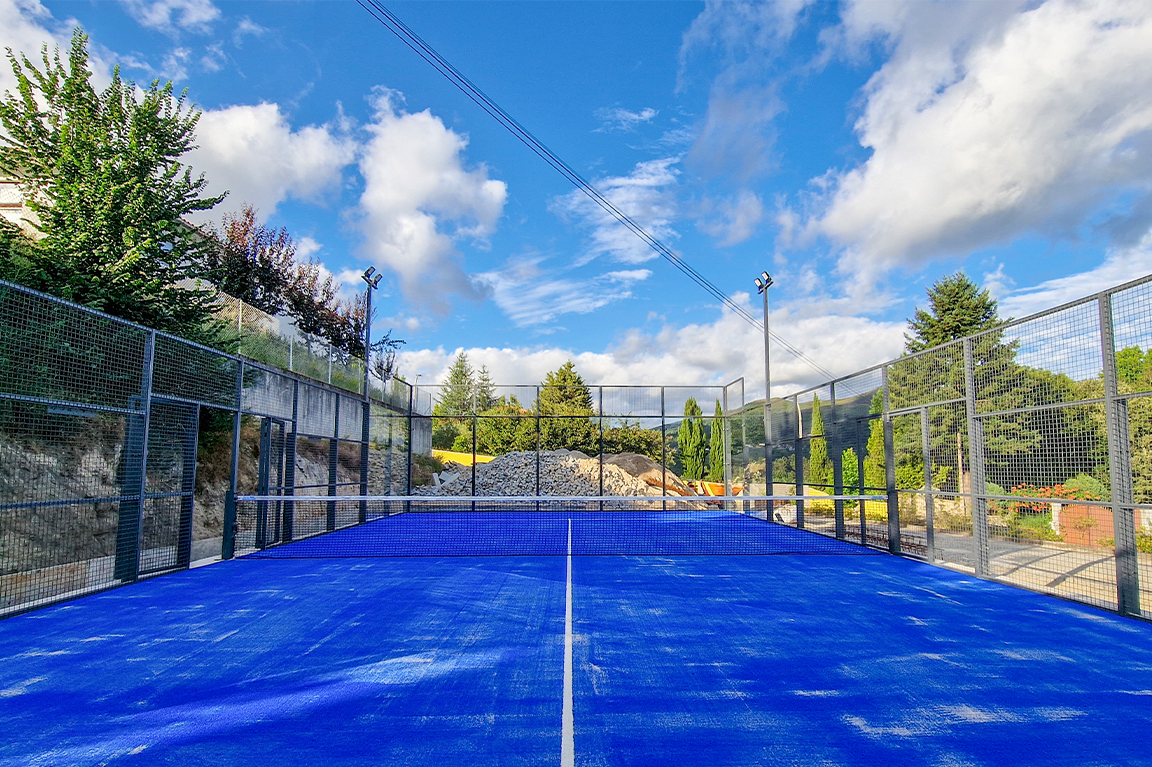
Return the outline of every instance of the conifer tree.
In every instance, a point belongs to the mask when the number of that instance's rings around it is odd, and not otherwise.
[[[707,479],[712,482],[723,482],[725,461],[724,449],[724,435],[725,425],[723,411],[719,399],[717,399],[715,413],[711,423],[708,455],[709,467]]]
[[[829,457],[819,396],[815,396],[813,401],[811,418],[809,464],[805,474],[805,480],[809,485],[822,486],[831,485],[833,480],[833,468]]]
[[[599,452],[599,434],[591,419],[595,414],[590,389],[576,370],[573,362],[569,360],[556,371],[549,372],[541,383],[536,408],[541,417],[541,448],[548,450],[561,449],[576,450],[589,454]]]
[[[685,417],[681,422],[678,430],[677,441],[680,460],[682,467],[682,476],[686,479],[703,479],[705,471],[706,445],[703,426],[700,418],[702,411],[695,398],[688,398],[685,404],[684,413]]]
[[[495,393],[495,385],[491,378],[490,372],[485,365],[482,365],[476,377],[476,407],[478,412],[484,412],[493,408],[497,403],[497,399]]]
[[[987,289],[981,290],[962,270],[936,281],[928,291],[929,310],[918,308],[908,323],[911,334],[905,334],[907,352],[915,352],[991,328],[1001,323],[998,313],[998,305]]]

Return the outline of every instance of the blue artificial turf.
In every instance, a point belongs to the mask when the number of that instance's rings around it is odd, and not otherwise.
[[[421,764],[528,765],[551,763],[560,743],[565,577],[564,558],[443,559],[422,558],[361,561],[234,561],[160,578],[0,622],[0,765],[54,765],[358,765]]]
[[[575,751],[578,766],[699,765],[1152,765],[1152,625],[890,556],[826,556],[867,550],[785,527],[707,512],[692,522],[641,512],[624,534],[607,515],[572,514],[509,533],[509,545],[546,541],[549,554],[572,518],[573,557]],[[471,765],[557,765],[560,759],[566,558],[561,556],[387,557],[388,546],[429,544],[428,519],[413,514],[270,550],[261,555],[162,577],[0,622],[0,765]],[[507,521],[483,512],[442,533],[445,546],[464,535],[507,530]],[[711,540],[716,554],[736,539],[762,553],[807,553],[811,556],[670,556]],[[360,546],[386,541],[370,558],[330,558],[338,550],[351,555]],[[593,556],[604,549],[641,551],[645,556]]]
[[[707,765],[1152,765],[1152,625],[895,557],[816,557],[585,558],[574,562],[576,765]]]

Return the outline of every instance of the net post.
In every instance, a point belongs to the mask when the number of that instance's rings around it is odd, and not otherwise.
[[[1106,293],[1098,299],[1098,311],[1105,392],[1105,414],[1109,459],[1117,592],[1117,610],[1124,614],[1137,616],[1141,614],[1138,562],[1137,558],[1135,514],[1131,505],[1134,501],[1131,464],[1129,425],[1127,400],[1120,398],[1115,356],[1114,324],[1111,295]]]
[[[882,379],[883,401],[882,415],[885,469],[885,488],[887,496],[888,548],[890,553],[900,554],[899,498],[896,483],[893,424],[891,414],[889,368],[887,364],[883,369]]]

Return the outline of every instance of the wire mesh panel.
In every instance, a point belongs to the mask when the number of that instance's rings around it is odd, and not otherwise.
[[[11,395],[122,408],[141,393],[147,331],[7,283],[0,282],[0,391]]]
[[[1120,394],[1152,391],[1152,371],[1149,364],[1148,353],[1152,345],[1152,284],[1146,283],[1116,293],[1111,298],[1114,352],[1116,359],[1117,375]]]
[[[336,436],[345,440],[360,440],[363,432],[363,424],[364,404],[362,400],[344,396],[339,396],[338,401],[339,411],[339,428]]]
[[[404,495],[408,493],[408,418],[385,407],[373,405],[370,412],[369,449],[369,495]]]
[[[183,399],[203,404],[234,408],[238,406],[237,400],[237,376],[240,363],[234,358],[161,334],[156,335],[152,382],[154,393]]]
[[[293,378],[265,369],[245,364],[244,368],[241,406],[244,411],[249,413],[286,419],[291,419],[293,415],[294,383]]]
[[[963,345],[958,343],[952,343],[897,360],[887,365],[889,390],[889,409],[897,410],[962,399],[964,395]],[[879,410],[870,403],[872,410]]]
[[[929,451],[932,469],[934,553],[936,560],[973,569],[976,563],[973,545],[971,486],[971,468],[967,463],[967,446],[968,440],[966,410],[964,403],[928,407]]]
[[[195,406],[153,400],[149,424],[147,462],[144,490],[146,495],[141,520],[139,571],[143,574],[187,564],[191,537],[193,494],[195,485],[197,418]]]
[[[337,394],[332,390],[312,385],[300,385],[297,412],[297,430],[300,434],[326,437],[334,435],[336,427]]]

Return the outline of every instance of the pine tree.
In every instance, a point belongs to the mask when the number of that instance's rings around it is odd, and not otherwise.
[[[541,448],[548,450],[562,449],[575,450],[590,454],[599,452],[599,434],[591,419],[594,415],[592,396],[589,388],[577,371],[571,360],[556,370],[547,374],[541,385],[536,404],[536,411],[540,414]]]
[[[869,436],[866,446],[866,455],[864,460],[865,478],[866,487],[873,490],[887,488],[884,443],[883,422],[881,418],[875,418],[869,422]],[[869,414],[878,414],[882,412],[883,404],[883,392],[877,391],[870,404]]]
[[[831,485],[833,480],[833,468],[829,457],[819,396],[813,399],[810,430],[810,446],[809,463],[805,473],[805,480],[808,485],[823,486]]]
[[[456,416],[471,415],[472,411],[475,386],[474,373],[465,352],[461,351],[457,355],[449,369],[447,378],[441,389],[437,402],[433,410],[433,415],[446,416]]]
[[[476,382],[476,407],[478,412],[484,412],[493,408],[497,403],[497,399],[495,393],[495,386],[493,382],[489,371],[486,366],[482,365],[477,375]]]
[[[724,436],[725,424],[723,412],[720,401],[717,399],[715,413],[711,423],[708,456],[709,461],[708,480],[714,482],[724,482],[725,457]]]
[[[677,442],[679,455],[682,468],[682,477],[686,479],[703,479],[705,471],[706,445],[703,426],[700,418],[702,411],[695,398],[688,398],[685,404],[684,414],[685,418],[681,421],[677,435]]]
[[[992,298],[987,289],[981,290],[962,270],[936,281],[928,291],[929,311],[918,308],[908,323],[911,334],[905,334],[907,352],[915,352],[991,328],[1001,323],[996,300]]]

